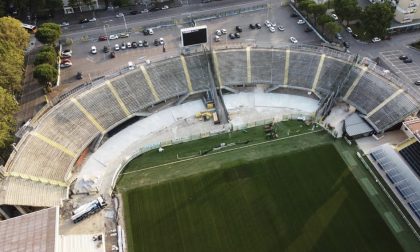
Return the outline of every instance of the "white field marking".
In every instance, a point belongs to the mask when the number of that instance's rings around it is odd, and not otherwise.
[[[123,173],[121,173],[121,175],[125,175],[148,170],[153,169],[164,166],[175,164],[192,160],[206,157],[220,154],[237,150],[256,146],[270,143],[283,140],[297,137],[301,136],[315,133],[324,131],[325,130],[321,129],[320,130],[303,133],[297,135],[289,136],[277,139],[262,142],[249,145],[230,149],[214,153],[206,154],[206,155],[189,158],[177,161],[175,161],[163,164],[149,167],[139,170],[132,171]]]

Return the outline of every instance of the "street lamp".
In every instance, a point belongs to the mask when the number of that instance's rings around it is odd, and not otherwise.
[[[105,24],[103,28],[104,28],[104,30],[106,38],[108,45],[109,49],[111,47],[110,44],[108,35],[106,29],[107,26],[109,26],[109,24]]]
[[[128,28],[127,27],[126,18],[125,20],[125,15],[123,14],[122,16],[124,21],[125,29],[127,33]]]

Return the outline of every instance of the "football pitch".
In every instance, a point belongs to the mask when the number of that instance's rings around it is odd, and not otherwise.
[[[127,167],[119,182],[118,187],[123,196],[124,214],[129,251],[402,251],[403,249],[391,230],[369,199],[338,152],[331,137],[324,132],[320,132],[295,122],[285,126],[293,130],[282,131],[281,140],[269,142],[265,141],[262,127],[228,136],[220,136],[168,147],[165,154],[154,152],[148,153],[132,161]],[[254,140],[247,145],[239,146],[202,156],[195,156],[198,150],[206,149],[221,141],[238,143],[250,138]],[[180,153],[188,159],[179,159]]]

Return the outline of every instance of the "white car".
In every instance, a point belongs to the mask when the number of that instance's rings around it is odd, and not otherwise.
[[[301,25],[306,23],[305,22],[305,21],[300,19],[297,21],[297,24]]]
[[[143,47],[143,42],[144,41],[140,40],[138,42],[138,47]]]
[[[119,51],[120,49],[119,44],[115,44],[114,49],[116,50],[114,51]]]
[[[129,61],[128,64],[128,69],[130,70],[134,70],[135,69],[134,65],[132,61]]]
[[[71,57],[72,55],[72,50],[68,49],[67,49],[61,52],[62,57],[63,56],[66,56]]]
[[[290,37],[290,41],[295,44],[298,43],[297,39],[293,37]]]
[[[268,20],[266,20],[265,23],[266,26],[269,27],[271,26],[271,22]]]
[[[331,14],[331,16],[336,22],[338,20],[338,16],[335,14]]]
[[[124,43],[121,44],[121,49],[124,50],[126,49],[126,44]]]
[[[379,42],[382,40],[380,38],[376,37],[375,36],[372,40],[373,43]]]
[[[222,35],[222,31],[220,30],[216,30],[215,34],[218,36],[221,36]]]
[[[169,6],[168,5],[164,5],[162,8],[162,10],[169,9]]]
[[[276,27],[277,26],[276,23],[271,23],[272,28],[273,27]]]
[[[94,17],[90,19],[89,18],[89,22],[95,22],[96,20],[96,18]]]
[[[131,42],[127,42],[126,46],[128,47],[126,48],[131,48],[132,46]]]
[[[159,44],[161,45],[165,44],[164,39],[163,38],[159,38]]]
[[[278,30],[281,31],[285,31],[285,30],[284,26],[278,26]]]
[[[274,33],[275,32],[275,28],[272,26],[270,27],[269,28],[270,32]]]
[[[96,46],[92,46],[91,48],[91,52],[92,54],[96,54],[97,52]]]
[[[154,33],[153,29],[151,28],[148,29],[148,34],[151,35],[155,34]]]
[[[140,12],[142,13],[148,13],[150,11],[147,9],[145,9]]]
[[[221,29],[222,34],[227,34],[227,30],[225,29]]]
[[[346,27],[346,31],[349,33],[352,33],[352,31],[351,27]]]
[[[124,16],[124,14],[123,13],[119,13],[115,15],[117,16],[115,17],[119,18]]]
[[[61,27],[65,27],[70,25],[70,23],[66,21],[62,22],[60,25]]]
[[[214,40],[215,42],[219,42],[220,40],[220,36],[216,35],[215,34]]]
[[[118,35],[114,34],[109,36],[109,40],[114,40],[119,38]]]

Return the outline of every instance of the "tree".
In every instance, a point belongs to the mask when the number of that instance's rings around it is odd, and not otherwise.
[[[53,66],[55,66],[57,59],[57,55],[51,52],[46,52],[46,51],[44,52],[40,52],[36,55],[34,63],[36,65],[45,64],[49,64]]]
[[[14,97],[4,89],[0,87],[0,151],[5,149],[14,141],[13,134],[16,128],[16,121],[14,116],[18,109],[18,104]],[[5,160],[7,158],[3,157],[1,158]]]
[[[41,43],[48,44],[55,44],[56,42],[59,38],[61,34],[61,30],[58,24],[50,23],[43,23],[38,29],[35,35],[35,36]]]
[[[300,1],[298,4],[298,5],[300,9],[306,11],[304,12],[308,12],[308,10],[309,6],[314,4],[316,3],[312,0],[302,0],[304,1]]]
[[[329,22],[325,24],[325,27],[326,31],[332,35],[333,34],[337,34],[335,33],[341,32],[342,28],[338,23],[334,22]]]
[[[50,86],[57,80],[57,76],[58,74],[57,69],[52,66],[48,64],[41,64],[36,67],[33,74],[34,78],[36,78],[40,84],[45,86],[46,87]]]
[[[325,14],[325,13],[327,9],[326,5],[322,4],[312,4],[308,5],[308,13],[312,14],[314,20],[316,24],[317,20],[317,19],[320,15]]]
[[[387,3],[380,3],[369,5],[365,8],[362,14],[362,18],[363,26],[365,30],[370,37],[379,37],[383,38],[387,33],[387,28],[389,28],[394,16],[394,9],[390,3],[386,2]]]
[[[29,35],[27,31],[23,28],[20,21],[16,19],[9,17],[4,17],[0,18],[0,41],[5,41],[9,42],[13,44],[20,50],[24,50],[28,46],[29,40]]]
[[[5,41],[0,41],[0,87],[1,87],[7,90],[11,93],[15,93],[21,91],[21,85],[23,72],[24,58],[23,50],[18,49],[15,44]]]
[[[349,21],[360,18],[359,17],[361,12],[361,8],[358,5],[358,4],[357,0],[335,0],[335,12],[338,16],[340,18],[344,21],[345,19],[347,26]]]
[[[321,26],[323,33],[324,31],[325,27],[325,23],[326,24],[330,22],[334,22],[334,21],[331,16],[324,14],[322,15],[320,15],[317,20],[317,24]]]

